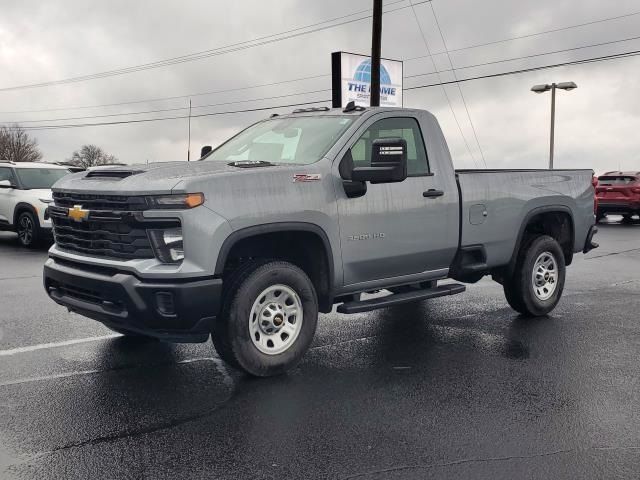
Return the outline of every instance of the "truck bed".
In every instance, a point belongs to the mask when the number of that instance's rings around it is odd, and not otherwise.
[[[568,213],[573,212],[574,232],[574,252],[582,251],[584,245],[579,244],[584,240],[593,221],[594,195],[592,185],[593,170],[546,170],[525,169],[521,170],[456,170],[456,177],[459,188],[461,211],[461,224],[460,243],[462,247],[477,245],[485,246],[488,267],[503,265],[509,261],[514,250],[520,229],[533,214],[543,212],[546,208],[559,206],[567,209]]]

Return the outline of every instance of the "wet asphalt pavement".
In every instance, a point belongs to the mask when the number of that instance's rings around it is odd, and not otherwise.
[[[47,252],[21,250],[12,234],[0,234],[0,478],[208,478],[334,478],[389,479],[640,478],[640,225],[605,224],[597,239],[602,247],[586,256],[579,255],[568,270],[566,292],[557,310],[548,318],[527,321],[509,309],[499,286],[486,278],[462,295],[355,316],[333,314],[321,316],[314,346],[297,369],[284,377],[256,380],[235,372],[220,362],[211,344],[181,345],[130,341],[117,336],[99,324],[69,312],[49,301],[41,286],[41,269]]]

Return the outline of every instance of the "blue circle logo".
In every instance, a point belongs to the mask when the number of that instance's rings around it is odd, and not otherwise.
[[[354,81],[362,82],[367,83],[371,83],[371,60],[367,59],[360,64],[356,70],[354,77]],[[380,83],[384,85],[390,85],[392,84],[390,76],[388,72],[385,67],[381,63],[380,68]]]

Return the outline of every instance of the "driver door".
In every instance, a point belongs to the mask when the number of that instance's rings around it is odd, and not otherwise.
[[[407,116],[396,117],[391,113],[386,118],[374,117],[355,135],[355,140],[342,158],[339,170],[343,179],[350,167],[370,166],[372,141],[379,138],[403,138],[407,143],[408,178],[399,183],[366,184],[367,189],[364,195],[350,199],[343,189],[338,191],[338,208],[345,286],[387,284],[394,279],[401,283],[446,277],[457,246],[457,192],[446,191],[450,182],[432,172],[419,123],[416,118]],[[429,190],[443,192],[441,196],[428,196],[422,195]]]

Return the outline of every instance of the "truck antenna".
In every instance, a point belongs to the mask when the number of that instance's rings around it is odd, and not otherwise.
[[[188,126],[188,151],[187,160],[189,163],[190,159],[190,154],[191,134],[191,121],[192,103],[190,98],[189,100],[189,105]]]

